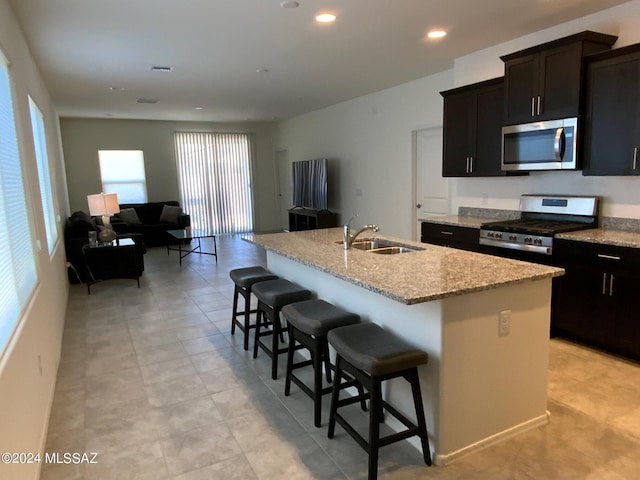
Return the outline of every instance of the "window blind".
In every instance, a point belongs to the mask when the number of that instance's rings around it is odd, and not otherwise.
[[[0,352],[4,351],[7,343],[20,317],[22,310],[36,283],[36,275],[31,233],[28,220],[15,125],[8,65],[4,56],[0,51],[0,230],[0,302]]]
[[[146,177],[144,163],[144,155],[142,150],[101,150],[98,152],[103,192],[106,193],[116,193],[120,204],[131,203],[145,203],[147,200]]]
[[[251,231],[253,227],[253,215],[251,185],[251,167],[254,148],[253,134],[234,133],[175,132],[175,144],[181,203],[185,212],[190,214],[193,227],[200,228],[219,233],[237,233]]]
[[[57,225],[52,192],[52,185],[49,166],[45,131],[44,118],[42,113],[31,97],[29,98],[30,113],[39,181],[41,201],[43,209],[48,251],[51,254],[58,237]]]

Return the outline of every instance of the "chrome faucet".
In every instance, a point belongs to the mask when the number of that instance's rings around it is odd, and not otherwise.
[[[357,215],[353,217],[347,222],[343,226],[343,246],[345,250],[351,249],[353,243],[358,236],[365,231],[370,230],[374,232],[379,232],[379,227],[373,224],[369,224],[365,225],[361,228],[354,234],[350,225],[352,220],[357,217]]]

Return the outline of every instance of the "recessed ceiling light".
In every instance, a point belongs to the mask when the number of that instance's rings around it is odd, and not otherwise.
[[[109,90],[114,91],[124,91],[125,89],[124,87],[116,86],[111,86],[110,85]]]
[[[291,9],[296,8],[299,6],[299,2],[291,0],[281,1],[280,6],[282,8],[286,8]]]
[[[443,30],[439,29],[435,29],[433,30],[432,30],[427,33],[427,37],[430,39],[439,39],[445,37],[447,34],[447,32]]]
[[[196,110],[203,110],[204,107],[200,106],[197,106],[193,108]]]
[[[167,73],[165,72],[170,72],[174,69],[172,68],[174,67],[166,66],[155,65],[151,67],[151,71],[154,72],[162,72]]]
[[[256,73],[268,73],[269,71],[269,69],[263,68],[259,69],[256,69]]]
[[[333,12],[325,11],[318,13],[315,18],[317,22],[322,23],[331,23],[335,21],[337,17],[336,16]]]

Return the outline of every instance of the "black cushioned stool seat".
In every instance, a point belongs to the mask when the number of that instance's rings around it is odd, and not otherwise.
[[[255,324],[250,324],[250,314],[257,311],[250,309],[250,300],[252,287],[255,283],[280,278],[261,266],[255,266],[231,270],[229,274],[235,285],[234,292],[231,333],[234,336],[236,325],[244,334],[244,350],[248,350],[250,329],[255,328]],[[244,298],[244,311],[238,311],[238,301],[240,295]],[[239,321],[238,317],[243,317],[243,321]]]
[[[360,323],[360,316],[344,310],[320,299],[314,299],[290,304],[283,307],[282,312],[289,326],[289,343],[285,387],[285,396],[290,395],[291,380],[314,400],[314,423],[317,428],[321,425],[321,395],[332,392],[330,387],[322,388],[322,365],[324,361],[327,381],[331,383],[331,368],[327,338],[327,333],[334,328]],[[298,377],[293,374],[293,370],[313,365],[314,371],[313,390],[304,384]],[[293,363],[294,351],[307,348],[310,353],[311,359]]]
[[[380,447],[417,435],[421,440],[425,463],[431,466],[431,459],[428,438],[417,369],[419,365],[427,363],[428,354],[414,347],[391,332],[373,323],[361,323],[331,330],[328,334],[328,341],[337,353],[334,385],[332,395],[328,433],[328,438],[333,438],[336,421],[352,436],[369,455],[369,480],[377,479],[378,452]],[[342,376],[345,371],[354,377],[368,392],[365,396],[370,399],[369,412],[369,440],[365,440],[338,412],[339,408],[360,401],[362,395],[339,400],[340,390],[350,386],[350,382],[342,382]],[[410,383],[416,412],[417,425],[410,420],[382,398],[381,382],[397,377],[403,377]],[[383,421],[383,409],[385,409],[408,428],[380,439],[379,423]]]
[[[282,325],[280,319],[280,312],[283,307],[291,303],[311,299],[311,292],[296,284],[284,279],[276,279],[257,283],[253,287],[253,293],[258,299],[256,330],[254,341],[253,358],[257,358],[258,348],[262,349],[272,358],[272,378],[277,380],[278,354],[287,352],[287,348],[279,348],[279,340],[284,341]],[[272,343],[270,347],[261,340],[262,336],[272,336]],[[268,331],[263,328],[271,326]]]

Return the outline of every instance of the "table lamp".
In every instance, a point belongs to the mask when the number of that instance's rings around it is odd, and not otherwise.
[[[120,212],[117,193],[100,193],[98,194],[92,194],[87,196],[89,211],[91,216],[102,216],[102,222],[104,227],[99,233],[98,237],[101,242],[106,243],[110,242],[116,238],[116,234],[111,227],[110,222],[110,216]]]

